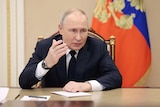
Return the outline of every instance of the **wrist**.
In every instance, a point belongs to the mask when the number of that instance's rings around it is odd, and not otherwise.
[[[51,68],[50,67],[49,68],[47,64],[45,60],[46,59],[42,60],[42,68],[47,70]]]
[[[88,82],[84,82],[86,87],[85,91],[92,91],[92,87],[90,83]]]

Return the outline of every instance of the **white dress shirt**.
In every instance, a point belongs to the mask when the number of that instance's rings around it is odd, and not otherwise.
[[[35,75],[40,81],[42,78],[49,70],[43,69],[41,65],[42,65],[42,61],[40,62],[39,62],[36,69]],[[103,90],[104,87],[96,80],[89,80],[88,82],[91,84],[92,90],[93,91]],[[70,58],[71,60],[71,55],[69,54],[70,50],[69,48],[66,53],[66,65],[67,69],[68,69]],[[79,51],[76,51],[75,58],[77,58],[78,52]]]

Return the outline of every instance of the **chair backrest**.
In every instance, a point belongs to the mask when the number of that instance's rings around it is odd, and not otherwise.
[[[98,38],[106,42],[110,56],[111,56],[113,61],[115,61],[115,37],[113,35],[111,36],[110,37],[108,40],[106,40],[100,35],[93,30],[91,28],[90,30],[89,28],[88,33],[89,36]],[[38,41],[40,41],[44,39],[44,37],[43,36],[39,36],[37,40]],[[59,32],[56,32],[56,33],[52,35],[55,36],[59,34]]]
[[[113,36],[114,35],[110,36],[110,38],[106,40],[107,39],[105,39],[100,35],[93,30],[91,28],[88,32],[89,36],[95,37],[100,39],[106,42],[110,56],[111,56],[113,61],[115,61],[115,37]]]

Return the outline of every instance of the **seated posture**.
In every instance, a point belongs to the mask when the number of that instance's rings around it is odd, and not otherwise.
[[[40,81],[42,82],[42,87],[63,87],[63,90],[71,92],[86,91],[107,90],[116,88],[120,88],[122,84],[122,78],[120,73],[118,69],[115,65],[112,59],[107,50],[107,46],[105,42],[99,39],[88,36],[88,19],[86,15],[82,10],[78,9],[70,9],[65,12],[58,26],[59,31],[58,35],[47,38],[38,42],[35,48],[35,51],[30,59],[28,63],[20,75],[19,79],[19,83],[21,88],[26,89],[32,88],[32,86]]]

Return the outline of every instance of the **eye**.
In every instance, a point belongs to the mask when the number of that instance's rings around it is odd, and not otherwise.
[[[82,28],[81,33],[86,33],[87,31],[87,29],[83,29]]]
[[[78,30],[74,29],[69,30],[74,33],[77,33],[77,31]]]

